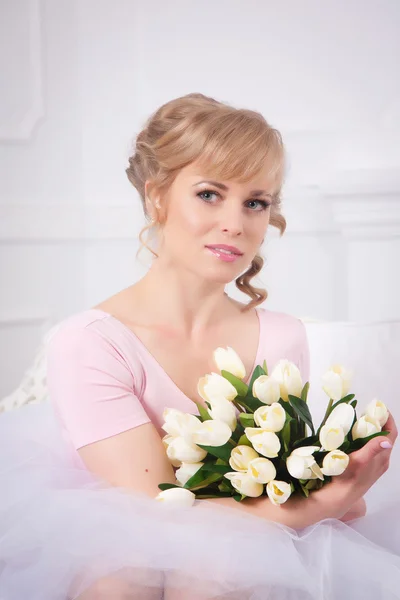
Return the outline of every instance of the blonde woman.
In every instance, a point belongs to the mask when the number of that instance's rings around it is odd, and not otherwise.
[[[229,498],[198,501],[190,510],[166,507],[155,501],[159,483],[176,481],[161,439],[164,407],[171,407],[197,414],[196,402],[204,403],[197,391],[198,378],[215,369],[212,358],[214,348],[232,346],[242,358],[248,375],[265,358],[270,368],[282,357],[297,363],[305,382],[309,376],[309,350],[304,326],[298,318],[263,307],[268,292],[253,285],[253,278],[262,269],[261,249],[268,227],[277,227],[283,235],[286,224],[279,205],[285,165],[284,149],[280,134],[257,112],[235,108],[197,93],[170,101],[153,114],[138,137],[126,173],[139,194],[148,223],[140,238],[154,256],[149,272],[140,280],[97,306],[68,319],[53,338],[48,351],[48,381],[51,405],[31,407],[0,418],[0,480],[2,492],[0,526],[0,597],[9,600],[82,598],[204,599],[209,598],[251,599],[400,598],[397,582],[400,570],[399,507],[397,500],[386,514],[352,520],[365,515],[364,495],[388,468],[391,448],[381,446],[379,437],[352,455],[348,471],[308,499],[291,498],[279,508],[263,497],[238,503]],[[233,280],[249,300],[242,303],[231,298],[224,289]],[[389,419],[389,447],[397,437],[395,422]]]

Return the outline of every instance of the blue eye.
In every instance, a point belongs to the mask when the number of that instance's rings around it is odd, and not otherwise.
[[[267,210],[270,205],[271,207],[271,204],[266,201],[262,200],[251,200],[247,203],[248,205],[252,204],[257,206],[253,207],[250,207],[252,211],[262,211]]]
[[[218,193],[211,190],[204,190],[200,192],[196,195],[206,202],[211,203],[212,201],[212,196],[219,196],[219,194]]]

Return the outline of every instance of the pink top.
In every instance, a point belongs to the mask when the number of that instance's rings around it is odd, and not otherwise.
[[[197,407],[176,385],[149,351],[132,331],[116,318],[100,310],[92,309],[71,317],[64,322],[49,343],[47,359],[47,373],[49,393],[63,428],[65,436],[71,440],[76,449],[99,440],[107,438],[151,421],[163,436],[162,415],[165,406],[172,407],[198,415]],[[290,360],[300,368],[304,382],[309,381],[309,349],[304,323],[292,316],[262,308],[257,308],[260,325],[259,343],[254,367],[266,360],[269,370],[282,358]]]

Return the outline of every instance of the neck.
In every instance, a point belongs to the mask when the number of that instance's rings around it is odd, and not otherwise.
[[[156,259],[148,272],[134,287],[137,300],[140,306],[146,309],[146,313],[152,315],[152,321],[159,323],[168,323],[168,326],[188,337],[199,335],[204,331],[221,323],[222,319],[230,316],[239,311],[238,305],[225,294],[225,284],[218,282],[206,282],[191,272],[183,270],[178,270],[169,265],[163,264],[160,259]]]

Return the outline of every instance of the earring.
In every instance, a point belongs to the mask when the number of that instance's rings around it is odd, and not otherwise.
[[[159,200],[158,198],[155,203],[155,207],[158,209],[162,208],[161,207]]]

